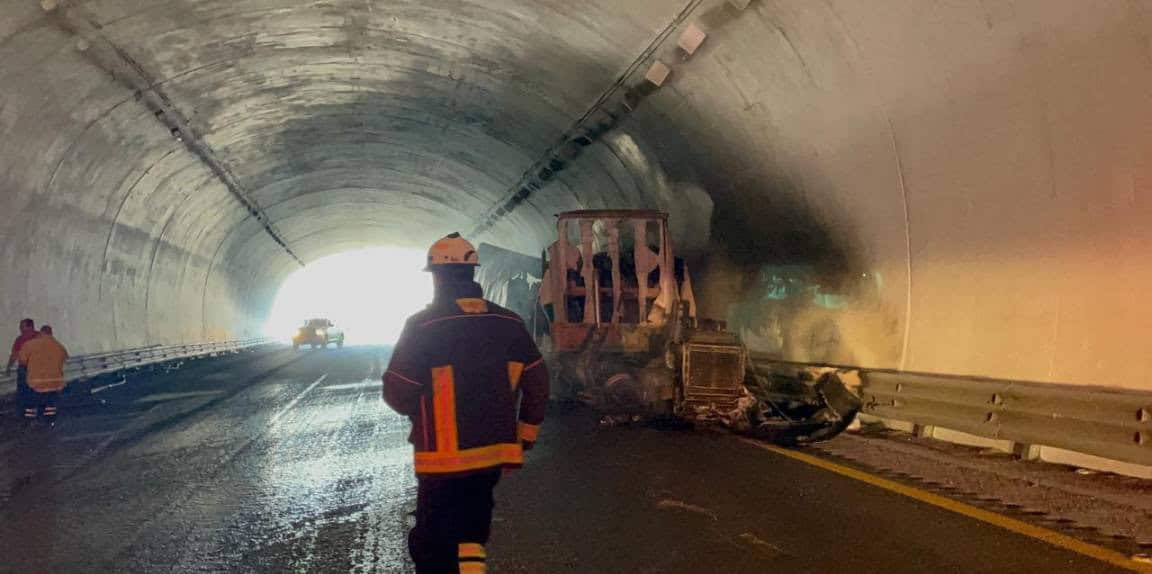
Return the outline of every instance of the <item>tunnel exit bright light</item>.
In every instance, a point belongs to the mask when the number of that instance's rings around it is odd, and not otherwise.
[[[408,316],[424,307],[432,298],[431,276],[422,271],[426,256],[422,251],[394,248],[373,248],[329,256],[314,262],[291,275],[282,286],[275,301],[265,330],[266,336],[287,342],[299,327],[309,318],[327,318],[344,330],[347,344],[390,344],[396,341]]]

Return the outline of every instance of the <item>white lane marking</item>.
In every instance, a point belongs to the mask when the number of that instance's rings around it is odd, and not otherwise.
[[[269,424],[270,427],[275,427],[283,416],[289,411],[306,395],[310,392],[327,378],[329,374],[325,373],[312,383],[303,391],[294,398],[288,405],[278,412],[270,419]]]
[[[159,402],[183,399],[208,397],[222,394],[224,391],[215,390],[217,391],[194,391],[174,393],[159,393],[148,395],[136,400],[137,403]]]
[[[352,390],[350,389],[382,388],[382,382],[377,380],[366,380],[361,382],[330,385],[323,387],[323,390]]]

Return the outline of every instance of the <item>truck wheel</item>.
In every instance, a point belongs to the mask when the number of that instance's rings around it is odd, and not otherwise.
[[[337,341],[337,347],[338,349],[342,349],[344,344],[344,340],[343,339],[339,339],[341,340]]]
[[[311,348],[313,349],[315,349],[319,346],[315,343],[311,343]]]

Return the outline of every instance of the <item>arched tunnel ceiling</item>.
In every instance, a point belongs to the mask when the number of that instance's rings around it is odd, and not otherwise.
[[[1152,80],[1146,2],[845,0],[567,2],[532,0],[450,1],[0,0],[0,186],[4,208],[0,318],[9,323],[29,313],[69,325],[81,351],[254,334],[281,279],[299,265],[273,236],[302,261],[381,242],[420,245],[446,232],[471,230],[507,200],[522,176],[635,63],[624,87],[643,85],[643,73],[655,58],[672,67],[670,79],[629,112],[617,91],[602,106],[622,118],[579,157],[478,238],[531,253],[549,240],[552,213],[579,207],[657,207],[671,211],[680,243],[698,265],[697,288],[708,313],[731,316],[749,344],[799,360],[843,361],[907,369],[1148,387],[1152,353],[1130,353],[1131,341],[1152,340],[1152,308],[1137,302],[1152,285],[1148,142]],[[691,58],[675,50],[676,37],[691,23],[707,33],[707,41]]]

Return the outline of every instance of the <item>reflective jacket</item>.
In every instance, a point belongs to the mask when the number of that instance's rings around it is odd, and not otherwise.
[[[44,393],[62,390],[65,385],[63,370],[64,365],[69,356],[66,348],[50,335],[42,334],[24,343],[19,352],[19,362],[27,366],[27,383],[34,391]]]
[[[535,441],[546,410],[549,377],[541,355],[518,315],[483,298],[479,284],[445,285],[436,302],[408,319],[383,378],[385,402],[394,410],[410,418],[413,427],[409,439],[415,449],[414,471],[421,476],[452,476],[501,467],[518,467],[523,463],[522,441],[530,445]]]

